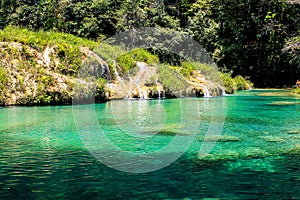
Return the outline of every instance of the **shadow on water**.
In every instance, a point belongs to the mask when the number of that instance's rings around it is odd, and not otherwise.
[[[114,170],[105,166],[91,156],[85,151],[58,151],[50,149],[45,149],[41,151],[38,158],[30,159],[34,155],[27,155],[28,160],[23,159],[19,160],[17,156],[5,165],[1,157],[1,164],[0,185],[2,188],[0,195],[1,199],[37,199],[43,197],[49,199],[114,199],[118,198],[127,199],[161,199],[184,198],[198,199],[201,198],[240,198],[244,199],[265,198],[275,199],[300,197],[299,187],[300,187],[299,175],[300,163],[300,155],[285,155],[281,160],[273,158],[267,160],[277,171],[259,170],[257,166],[254,168],[250,168],[251,160],[237,160],[217,162],[196,161],[185,155],[179,160],[167,167],[158,171],[142,174],[130,174]],[[38,153],[33,151],[32,154]],[[239,167],[231,167],[235,165]]]

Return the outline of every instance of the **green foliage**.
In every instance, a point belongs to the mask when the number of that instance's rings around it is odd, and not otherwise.
[[[92,50],[95,52],[102,58],[112,65],[112,62],[117,59],[120,55],[124,54],[124,50],[119,46],[116,46],[103,43],[100,43],[100,44]]]
[[[42,31],[36,32],[29,31],[28,29],[12,26],[7,26],[4,30],[0,31],[0,41],[17,42],[24,44],[36,49],[41,52],[47,47],[54,47],[59,57],[61,64],[57,69],[62,73],[68,75],[76,75],[78,68],[82,62],[80,47],[88,47],[92,49],[98,45],[99,43],[88,40],[73,36],[69,34],[52,32],[46,32]],[[23,50],[24,55],[30,55],[26,49]]]
[[[72,50],[74,48],[78,48],[83,46],[88,47],[92,49],[98,45],[98,43],[85,39],[80,38],[72,35],[71,34],[61,33],[50,31],[47,32],[43,31],[34,32],[27,29],[15,26],[7,26],[5,29],[0,31],[0,41],[17,42],[28,45],[33,48],[35,48],[38,50],[44,50],[48,46],[57,46]]]
[[[285,45],[287,39],[299,35],[299,31],[300,4],[292,4],[285,1],[272,0],[252,1],[227,0],[223,1],[219,0],[208,1],[211,5],[210,16],[214,21],[218,23],[217,34],[218,38],[216,46],[218,51],[216,59],[220,67],[225,67],[233,72],[234,76],[240,74],[244,76],[250,76],[252,81],[254,81],[258,87],[270,87],[281,86],[293,83],[298,72],[294,70],[298,65],[290,62],[292,58],[282,53],[282,49]]]
[[[240,75],[236,76],[233,80],[236,84],[237,88],[237,90],[245,90],[249,89],[253,87],[253,84],[251,82]]]
[[[175,29],[175,28],[180,26],[179,20],[173,15],[167,12],[167,8],[166,4],[160,1],[146,0],[138,0],[132,1],[124,0],[120,5],[117,12],[117,22],[116,26],[118,31],[122,31],[134,28],[141,27],[152,27],[157,26],[167,28],[171,28]]]
[[[158,70],[159,77],[159,81],[167,90],[167,92],[171,92],[170,91],[174,94],[172,95],[180,96],[181,93],[187,88],[187,84],[184,78],[178,73],[177,73],[175,69],[169,66],[165,65],[159,65]]]
[[[117,58],[117,61],[119,65],[120,65],[122,70],[121,71],[122,74],[128,73],[130,69],[132,69],[135,65],[135,61],[133,57],[128,53],[124,54]]]
[[[107,82],[107,80],[102,78],[99,78],[96,83],[97,84],[96,89],[96,93],[95,98],[97,102],[105,101],[107,97],[106,98],[105,89],[105,85]]]
[[[32,0],[34,1],[3,1],[2,5],[0,8],[0,29],[9,24],[18,25],[29,28],[36,31],[41,30],[52,30],[69,33],[83,37],[93,38],[96,39],[103,33],[106,35],[113,35],[116,30],[116,19],[115,14],[117,5],[116,1],[106,0],[97,0],[89,1],[90,0],[77,1],[41,0],[41,1]]]
[[[43,87],[47,88],[53,84],[53,77],[48,75],[40,75],[42,76],[37,79],[39,83],[42,83],[43,85]]]
[[[0,91],[4,91],[6,87],[7,86],[5,86],[8,80],[7,79],[7,71],[3,68],[0,66]]]
[[[106,83],[107,83],[107,80],[102,78],[99,78],[97,81],[97,88],[99,88],[103,89],[104,88]]]
[[[293,89],[292,89],[291,93],[292,91],[292,94],[300,95],[300,88],[298,87]]]
[[[224,88],[225,86],[225,90],[227,94],[232,94],[237,90],[247,90],[252,88],[253,87],[253,83],[250,82],[250,81],[243,77],[239,75],[234,78],[232,78],[231,74],[227,73],[222,73],[221,76],[223,83]]]
[[[157,64],[159,63],[159,59],[157,56],[153,55],[146,50],[142,49],[135,49],[127,53],[125,53],[118,57],[117,60],[116,60],[121,67],[121,73],[123,74],[127,73],[135,66],[135,62],[145,62],[150,65]]]
[[[300,77],[300,29],[299,31],[299,36],[287,39],[286,43],[283,49],[282,55],[285,59],[285,62],[282,70],[290,72],[288,78],[290,79],[289,82],[291,84]]]
[[[192,4],[192,5],[190,9],[190,12],[195,14],[191,17],[189,17],[190,31],[190,33],[196,41],[198,41],[212,56],[215,51],[215,50],[219,48],[218,39],[219,39],[218,30],[220,25],[216,19],[212,17],[211,18],[212,10],[212,5],[211,0],[199,0]]]
[[[223,73],[222,75],[221,73],[222,82],[223,80],[223,85],[225,88],[225,92],[228,94],[232,94],[237,90],[237,86],[236,82],[232,79],[231,75],[227,73]]]
[[[184,86],[183,77],[188,77],[192,75],[194,70],[198,70],[205,77],[215,82],[219,82],[220,73],[215,70],[214,66],[197,63],[187,63],[181,56],[159,49],[148,49],[151,53],[142,49],[136,49],[130,52],[126,52],[119,47],[102,44],[98,42],[123,30],[140,27],[166,27],[166,32],[176,30],[191,36],[203,46],[213,58],[222,70],[229,73],[221,75],[228,94],[240,89],[245,89],[252,85],[248,80],[242,77],[251,77],[258,87],[290,86],[299,78],[300,72],[300,44],[300,25],[299,21],[300,4],[277,0],[246,1],[234,0],[183,0],[177,1],[167,0],[163,1],[143,0],[97,0],[69,1],[47,0],[9,1],[1,1],[0,14],[0,41],[7,42],[18,42],[42,52],[48,47],[55,48],[60,64],[49,67],[56,73],[74,77],[84,58],[79,47],[88,47],[96,52],[102,58],[108,62],[111,73],[115,63],[121,75],[126,73],[134,68],[136,60],[150,64],[166,63],[179,67],[161,66],[159,68],[161,82],[167,87],[177,91]],[[12,46],[8,46],[0,50],[0,58],[15,66],[18,71],[32,74],[39,82],[39,91],[37,100],[32,97],[31,102],[54,102],[62,98],[67,98],[68,94],[53,94],[45,89],[56,84],[39,65],[30,49],[24,46],[21,50]],[[0,88],[3,92],[7,83],[7,70],[0,66]],[[25,80],[23,74],[16,75],[18,90],[25,91]],[[103,81],[99,81],[98,86],[99,92],[103,87]],[[83,39],[78,37],[90,38],[94,41]],[[180,41],[175,39],[172,43],[176,44]],[[236,76],[233,80],[230,76]]]
[[[129,52],[129,53],[135,61],[144,62],[151,65],[156,64],[160,63],[159,62],[159,58],[155,55],[153,55],[146,50],[142,49],[135,49]]]
[[[180,73],[185,77],[188,77],[192,75],[192,73],[196,68],[192,63],[188,62],[182,62]]]
[[[259,86],[281,86],[290,84],[299,77],[299,54],[294,51],[281,51],[287,47],[291,47],[291,41],[299,36],[300,22],[300,4],[291,1],[279,0],[244,1],[236,0],[182,0],[178,1],[168,0],[161,1],[145,0],[99,0],[67,1],[49,0],[9,1],[1,1],[0,14],[0,28],[4,28],[11,24],[16,26],[25,27],[31,30],[40,31],[38,36],[21,29],[8,28],[12,35],[0,36],[0,41],[18,41],[36,48],[41,49],[48,45],[58,44],[64,58],[72,60],[69,64],[73,70],[64,72],[73,74],[79,61],[75,59],[77,51],[70,52],[67,50],[79,45],[92,47],[99,45],[86,40],[73,39],[70,35],[55,35],[56,31],[73,34],[74,35],[99,41],[128,29],[142,27],[161,27],[179,31],[191,36],[204,47],[217,63],[220,68],[232,71],[234,75],[248,76]],[[181,65],[180,57],[158,50],[154,50],[159,57],[161,62],[173,65]],[[65,44],[60,44],[60,40],[66,40],[71,41],[71,47]],[[190,70],[184,69],[181,73],[188,75]],[[46,31],[51,30],[50,34],[44,34],[41,30]],[[106,53],[107,58],[112,53]],[[113,57],[112,61],[106,61],[111,62],[117,58]]]

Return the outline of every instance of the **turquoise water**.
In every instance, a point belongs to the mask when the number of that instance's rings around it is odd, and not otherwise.
[[[213,198],[244,199],[300,199],[300,98],[286,95],[286,91],[253,90],[241,92],[236,95],[216,98],[184,99],[179,100],[121,101],[116,104],[109,102],[104,104],[76,106],[76,113],[71,106],[47,107],[13,107],[0,109],[0,199],[179,199],[188,198],[192,199]],[[96,134],[101,130],[108,139],[125,151],[134,153],[139,158],[150,153],[164,150],[176,136],[183,141],[164,152],[167,157],[180,150],[189,142],[186,138],[194,139],[188,149],[180,158],[163,168],[152,172],[135,174],[112,169],[96,159],[90,152],[91,148],[104,155],[117,158],[119,165],[129,165],[126,158],[122,157],[110,146],[97,140],[89,146],[86,142],[84,132],[80,132],[80,128]],[[224,102],[226,109],[226,116],[221,135],[207,134],[210,122],[222,121]],[[99,126],[90,125],[87,117],[92,107]],[[211,144],[212,150],[204,156],[199,156],[199,150],[206,144]]]

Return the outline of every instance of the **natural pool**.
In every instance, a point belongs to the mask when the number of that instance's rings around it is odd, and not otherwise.
[[[209,107],[207,109],[190,107],[191,111],[198,109],[201,121],[193,143],[180,159],[166,167],[156,171],[145,173],[135,174],[119,171],[108,167],[93,157],[82,143],[74,122],[73,110],[71,106],[49,107],[14,107],[0,109],[0,199],[180,199],[187,198],[191,199],[214,198],[243,199],[300,199],[300,98],[287,95],[287,91],[253,90],[242,92],[232,96],[193,100]],[[129,116],[136,123],[136,127],[126,123],[127,114],[117,113],[118,109],[111,107],[111,102],[95,105],[97,120],[108,137],[123,149],[140,154],[160,150],[163,146],[168,145],[175,135],[180,135],[184,138],[191,134],[188,126],[177,132],[180,121],[179,111],[176,107],[176,100],[122,101],[118,106],[130,108],[128,112],[132,112]],[[217,141],[210,153],[204,157],[199,158],[198,153],[204,140],[209,123],[216,113],[210,113],[209,106],[225,102],[226,106],[226,116],[223,130],[220,136],[208,136],[205,141],[213,143]],[[182,99],[183,107],[187,109],[192,105],[190,99]],[[106,153],[110,151],[110,147],[100,146]],[[90,106],[85,105],[77,107],[84,110]],[[127,135],[126,131],[133,130],[133,135]],[[138,127],[143,127],[142,133]],[[158,110],[156,105],[160,106]]]

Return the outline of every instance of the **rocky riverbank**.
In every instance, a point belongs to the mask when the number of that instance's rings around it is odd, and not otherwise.
[[[89,89],[91,94],[94,89],[101,100],[128,98],[140,98],[144,99],[153,98],[166,98],[178,95],[183,96],[215,96],[224,94],[224,89],[221,85],[207,81],[199,72],[194,71],[191,77],[185,78],[177,74],[182,80],[177,79],[177,84],[182,84],[183,88],[178,88],[173,91],[169,88],[163,85],[163,81],[159,71],[159,65],[151,66],[146,63],[137,61],[135,65],[136,71],[129,77],[119,77],[117,69],[112,66],[114,74],[110,74],[110,68],[106,62],[95,53],[86,47],[80,49],[80,55],[83,64],[79,67],[88,67],[78,72],[88,71],[89,72],[93,71],[92,75],[97,78],[94,84],[85,80],[86,77],[82,77],[74,75],[70,71],[66,72],[67,68],[64,64],[64,60],[60,57],[58,47],[54,46],[47,46],[42,52],[30,47],[16,42],[0,42],[0,49],[2,57],[2,70],[6,80],[5,86],[1,92],[1,105],[25,105],[66,104],[70,104],[75,95],[78,97]],[[97,85],[98,78],[102,79],[104,84]],[[102,74],[97,74],[97,71]],[[180,91],[180,94],[175,93]]]
[[[227,75],[223,86],[221,77],[221,73],[214,74],[215,78],[209,78],[196,69],[189,69],[179,66],[172,66],[159,63],[155,56],[144,50],[136,50],[135,55],[123,56],[121,59],[111,60],[108,54],[113,52],[115,47],[99,47],[96,51],[92,50],[99,45],[99,43],[81,39],[67,34],[40,32],[36,33],[23,29],[11,29],[16,32],[12,36],[8,32],[0,31],[0,105],[4,106],[13,105],[48,105],[71,104],[74,99],[96,99],[96,101],[105,101],[113,99],[134,98],[148,99],[149,98],[164,98],[194,96],[199,97],[206,97],[224,95],[226,91],[234,92],[237,85],[233,86],[231,84],[230,79]],[[98,52],[107,52],[102,54]]]

